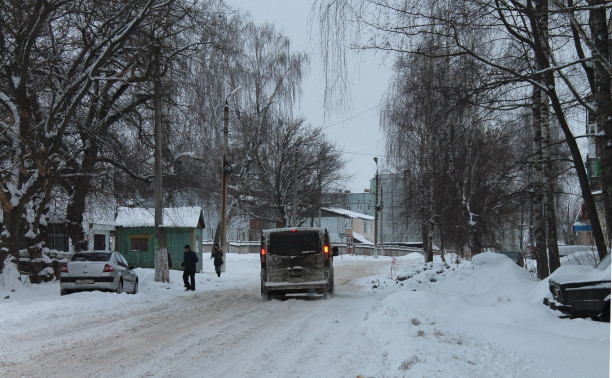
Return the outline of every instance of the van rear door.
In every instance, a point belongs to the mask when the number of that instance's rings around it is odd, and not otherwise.
[[[321,231],[316,230],[289,230],[269,233],[268,246],[266,259],[267,273],[267,282],[275,283],[280,282],[297,283],[327,280],[327,276],[325,266],[325,257],[323,253],[323,244]]]

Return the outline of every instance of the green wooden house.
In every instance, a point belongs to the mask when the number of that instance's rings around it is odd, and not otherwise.
[[[137,208],[119,207],[115,221],[116,237],[116,250],[124,255],[128,262],[142,268],[154,268],[155,252],[154,208]],[[176,208],[163,208],[163,223],[166,230],[166,243],[171,257],[173,269],[181,269],[185,245],[189,244],[200,260],[197,265],[197,272],[202,271],[202,233],[205,227],[202,211],[200,207],[180,207]]]

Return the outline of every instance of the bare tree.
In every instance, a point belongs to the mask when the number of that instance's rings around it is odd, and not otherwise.
[[[456,2],[442,0],[420,1],[402,1],[386,0],[373,2],[356,0],[319,1],[317,6],[323,30],[340,30],[336,35],[347,38],[357,36],[349,32],[358,28],[365,37],[352,39],[353,45],[361,48],[381,50],[392,53],[426,55],[441,59],[449,56],[468,55],[489,68],[484,87],[505,87],[507,91],[514,91],[518,98],[495,105],[499,108],[512,109],[516,100],[526,102],[527,97],[525,91],[519,89],[526,84],[535,86],[550,99],[550,103],[571,154],[587,212],[592,222],[594,238],[600,255],[605,255],[606,248],[589,181],[576,140],[567,120],[568,101],[575,101],[588,107],[582,92],[567,74],[577,65],[589,66],[588,60],[599,62],[602,72],[608,67],[609,60],[603,58],[602,50],[592,49],[592,57],[577,56],[559,48],[553,50],[548,46],[559,46],[571,39],[569,24],[555,23],[554,41],[548,41],[546,16],[555,15],[555,22],[561,17],[571,16],[571,12],[583,12],[594,10],[605,13],[611,4],[587,2],[586,6],[572,6],[568,9],[558,5],[554,12],[548,9],[548,2],[538,1],[472,0],[463,2],[458,7]],[[447,49],[435,53],[423,48],[423,40],[432,35],[447,37],[451,41]],[[341,43],[338,49],[324,52],[329,66],[344,67],[345,50]],[[578,32],[576,37],[585,43],[584,35],[577,26],[583,25],[578,21],[571,24]],[[475,45],[473,35],[478,34],[480,38]],[[323,33],[323,37],[333,35],[333,33]],[[609,84],[604,91],[609,95]]]
[[[124,44],[157,4],[154,0],[132,2],[122,6],[112,7],[115,23],[88,24],[87,19],[78,16],[101,10],[104,4],[85,2],[58,1],[0,2],[0,13],[3,21],[0,34],[0,50],[2,65],[0,72],[0,100],[3,123],[0,143],[3,147],[2,160],[0,200],[4,217],[4,230],[0,239],[0,268],[7,254],[16,255],[18,250],[18,234],[24,209],[31,200],[51,184],[57,170],[63,163],[62,148],[75,114],[89,90],[99,77],[103,77],[108,73],[104,70],[115,58],[124,53]],[[37,235],[32,226],[35,219],[28,219],[30,235]]]

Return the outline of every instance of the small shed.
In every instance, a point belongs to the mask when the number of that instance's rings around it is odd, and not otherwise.
[[[115,221],[116,233],[116,250],[124,255],[128,262],[142,268],[154,268],[155,254],[154,208],[138,208],[118,207]],[[171,256],[172,264],[171,268],[180,269],[183,258],[185,245],[189,244],[200,260],[197,265],[197,272],[202,270],[202,233],[205,227],[202,210],[198,207],[163,208],[163,221],[166,232],[166,244]]]

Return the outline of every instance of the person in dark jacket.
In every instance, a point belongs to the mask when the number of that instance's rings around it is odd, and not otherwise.
[[[220,277],[221,271],[221,265],[223,265],[223,253],[219,245],[215,244],[213,248],[213,250],[211,254],[211,258],[214,258],[214,262],[215,270],[218,276],[219,277]]]
[[[186,291],[195,291],[195,281],[196,265],[199,260],[195,252],[191,250],[189,245],[185,245],[185,252],[183,261],[181,265],[184,267],[183,279]],[[189,284],[188,277],[191,281],[191,284]]]

